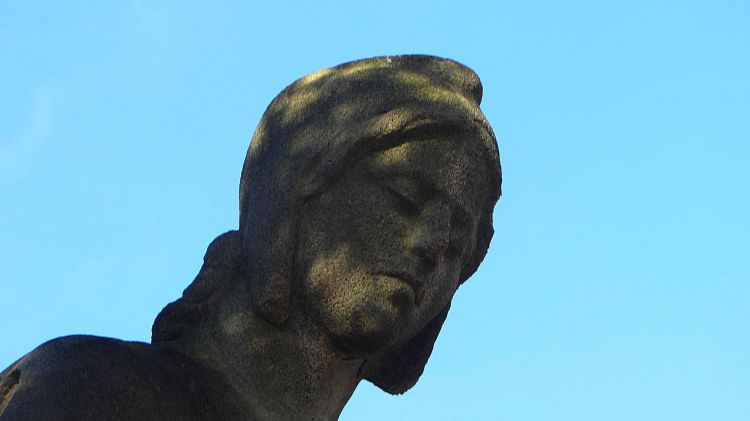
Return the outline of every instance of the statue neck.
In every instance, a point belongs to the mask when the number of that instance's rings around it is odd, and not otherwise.
[[[162,344],[192,357],[212,369],[218,371],[245,401],[242,405],[252,409],[260,420],[336,420],[361,378],[359,374],[364,359],[346,359],[333,349],[327,336],[313,323],[303,317],[292,316],[282,330],[260,319],[251,309],[239,310],[226,311],[209,325],[197,328],[195,333],[180,339]]]

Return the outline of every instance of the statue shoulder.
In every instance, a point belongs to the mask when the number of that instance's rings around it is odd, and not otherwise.
[[[193,361],[175,352],[164,350],[146,343],[132,342],[93,336],[68,336],[46,342],[0,373],[0,421],[21,420],[144,420],[148,419],[171,420],[194,420],[225,419],[215,416],[225,411],[231,411],[231,406],[213,399],[212,389],[223,385]]]

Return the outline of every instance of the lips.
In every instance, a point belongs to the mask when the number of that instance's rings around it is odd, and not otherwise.
[[[417,278],[409,273],[400,271],[386,271],[381,274],[392,278],[396,278],[402,281],[412,288],[414,292],[417,301],[418,303],[421,295],[422,283],[418,281],[417,282]]]

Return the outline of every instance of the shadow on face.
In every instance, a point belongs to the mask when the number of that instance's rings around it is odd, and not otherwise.
[[[343,351],[356,355],[367,355],[400,346],[413,337],[448,304],[457,289],[461,272],[473,250],[479,219],[479,210],[487,193],[488,185],[482,162],[478,141],[448,134],[413,139],[365,157],[346,172],[326,191],[309,199],[302,207],[299,229],[298,270],[303,299],[312,316],[324,327]]]
[[[491,192],[481,207],[486,211],[499,196],[500,175],[496,141],[489,126],[479,108],[483,89],[476,74],[458,62],[431,56],[399,56],[368,59],[344,64],[306,76],[288,87],[270,104],[256,130],[243,167],[240,190],[240,227],[244,268],[256,313],[270,323],[281,326],[288,317],[293,290],[294,270],[298,240],[298,215],[304,202],[324,191],[374,150],[402,144],[404,135],[421,131],[442,135],[455,131],[481,140],[482,158],[476,161],[486,166]],[[479,238],[482,251],[473,256],[461,277],[464,281],[475,270],[483,256],[492,234],[491,217],[484,213]]]
[[[281,330],[292,312],[313,318],[332,338],[340,349],[353,356],[377,355],[362,368],[362,376],[390,393],[402,393],[416,383],[424,368],[458,285],[472,275],[484,257],[492,237],[492,210],[500,195],[502,178],[496,139],[480,108],[483,88],[475,72],[455,61],[429,56],[379,57],[347,63],[306,76],[287,87],[269,105],[255,132],[243,166],[240,187],[240,230],[222,235],[209,248],[202,271],[180,300],[164,308],[154,325],[154,342],[173,340],[237,314],[253,314]]]

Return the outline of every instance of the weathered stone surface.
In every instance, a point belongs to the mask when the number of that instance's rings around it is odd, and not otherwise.
[[[398,56],[356,61],[321,71],[297,80],[274,99],[257,127],[246,158],[240,182],[240,229],[220,235],[209,247],[200,273],[179,299],[164,308],[154,323],[151,345],[90,336],[61,337],[41,345],[0,374],[0,420],[335,420],[361,379],[369,380],[389,393],[403,393],[415,384],[424,369],[457,287],[473,273],[483,259],[492,236],[492,210],[500,194],[501,175],[496,140],[479,107],[483,90],[475,73],[454,61],[428,56]]]

